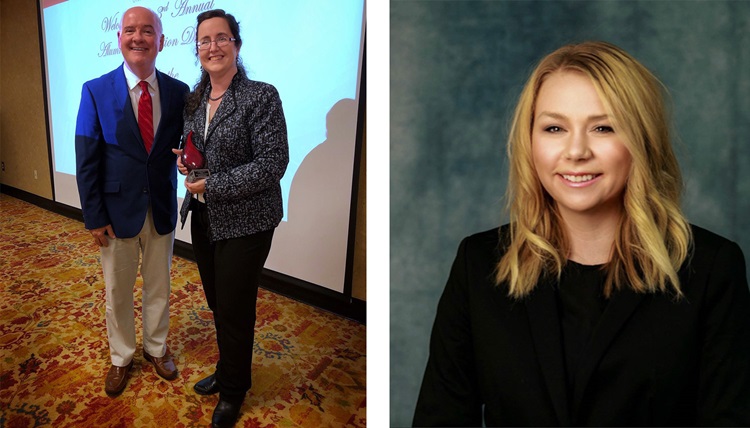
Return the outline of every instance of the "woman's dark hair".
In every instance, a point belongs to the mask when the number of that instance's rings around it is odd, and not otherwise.
[[[197,23],[195,31],[196,44],[195,53],[197,59],[199,54],[197,47],[198,37],[198,28],[203,21],[213,18],[221,18],[225,19],[235,40],[235,46],[239,49],[242,44],[239,23],[233,15],[225,12],[223,9],[214,9],[200,13],[197,17]],[[210,80],[208,73],[201,67],[201,74],[200,79],[186,99],[186,110],[191,113],[195,112],[205,94],[206,88],[208,87]],[[245,78],[247,76],[246,71],[239,56],[237,56],[237,63],[238,73]]]

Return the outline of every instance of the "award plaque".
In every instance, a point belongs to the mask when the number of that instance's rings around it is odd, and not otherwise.
[[[192,182],[209,177],[210,173],[208,169],[205,168],[205,160],[204,156],[193,143],[193,131],[190,131],[187,135],[181,158],[183,164],[188,170],[187,182]]]

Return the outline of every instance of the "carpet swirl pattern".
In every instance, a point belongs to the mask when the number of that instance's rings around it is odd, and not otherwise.
[[[158,377],[152,365],[144,361],[140,344],[128,384],[122,395],[111,399],[104,392],[104,378],[110,363],[104,316],[104,287],[98,251],[82,223],[48,211],[0,193],[0,427],[86,426],[99,427],[208,427],[218,396],[199,396],[191,390],[195,382],[210,374],[218,358],[212,315],[205,302],[195,263],[178,257],[173,258],[169,344],[179,371],[178,379],[170,382]],[[253,366],[253,385],[244,402],[238,427],[366,427],[366,341],[365,326],[260,288],[258,299]],[[140,342],[140,318],[141,278],[136,282],[136,326]]]

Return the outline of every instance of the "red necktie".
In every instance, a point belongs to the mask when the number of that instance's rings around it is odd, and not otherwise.
[[[138,105],[138,124],[144,143],[146,150],[150,153],[153,142],[154,135],[152,101],[148,88],[148,83],[145,81],[141,81],[140,84],[142,91]]]

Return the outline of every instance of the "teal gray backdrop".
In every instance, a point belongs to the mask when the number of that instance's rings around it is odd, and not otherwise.
[[[429,335],[438,301],[461,237],[507,222],[503,199],[507,178],[507,162],[504,151],[509,115],[526,78],[538,59],[565,43],[596,39],[605,40],[623,47],[655,73],[671,91],[677,149],[686,185],[683,207],[690,221],[739,242],[747,257],[750,252],[750,1],[391,1],[390,6],[390,210],[390,416],[392,426],[409,426],[428,354]]]

